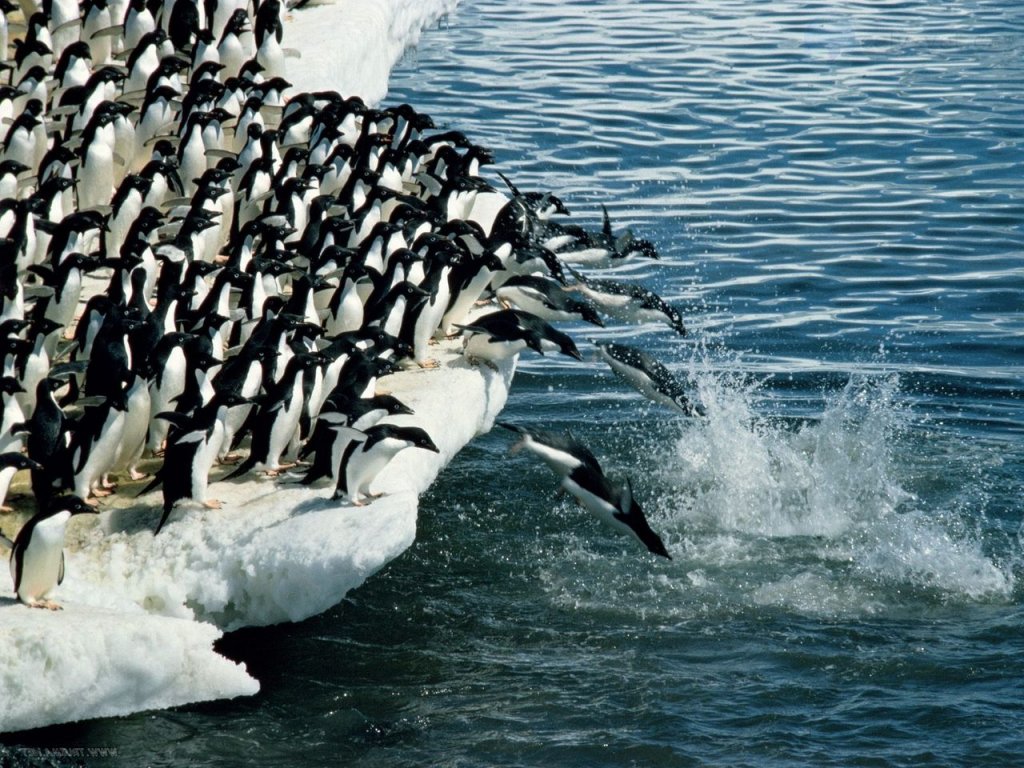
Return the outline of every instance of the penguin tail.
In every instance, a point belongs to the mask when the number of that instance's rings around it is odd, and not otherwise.
[[[143,488],[135,497],[138,498],[154,490],[163,482],[162,471],[157,471],[152,481]]]
[[[173,504],[165,504],[161,517],[154,531],[154,537],[159,534],[162,528],[166,522],[173,507]]]

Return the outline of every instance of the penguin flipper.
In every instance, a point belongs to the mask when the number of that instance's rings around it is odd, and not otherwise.
[[[221,479],[221,481],[225,481],[230,480],[243,474],[253,468],[258,461],[250,455],[230,473]]]
[[[171,504],[165,504],[161,517],[154,531],[154,536],[158,535],[160,531],[166,522],[169,516],[170,512],[173,507],[173,503]]]
[[[57,585],[62,584],[65,574],[65,556],[62,550],[61,555],[60,562],[57,581]]]
[[[156,472],[152,481],[136,495],[136,499],[154,490],[163,482],[162,469]]]

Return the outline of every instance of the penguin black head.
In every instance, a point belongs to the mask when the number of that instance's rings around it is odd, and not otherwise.
[[[441,453],[426,431],[419,427],[411,426],[401,426],[389,424],[379,424],[367,431],[368,435],[372,433],[375,440],[381,440],[389,438],[405,441],[412,447],[418,447],[436,453]],[[367,448],[371,447],[372,439],[367,442]]]
[[[413,415],[414,411],[393,395],[385,394],[374,396],[371,400],[374,405],[379,408],[383,408],[390,415]]]
[[[25,389],[21,385],[17,378],[10,376],[6,376],[4,377],[0,377],[0,393],[11,395],[25,392]],[[28,343],[26,342],[22,342],[23,345]]]
[[[14,468],[17,470],[26,470],[41,471],[43,466],[25,455],[17,452],[0,453],[0,468]]]
[[[48,511],[48,516],[64,511],[69,511],[71,515],[84,514],[98,514],[100,510],[88,504],[78,496],[73,494],[67,494],[55,498],[51,501]]]

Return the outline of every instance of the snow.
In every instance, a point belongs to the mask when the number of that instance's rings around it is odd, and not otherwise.
[[[115,609],[90,605],[77,589],[75,596],[84,602],[68,602],[61,612],[27,608],[6,597],[0,603],[0,731],[13,731],[94,717],[123,715],[142,710],[171,707],[188,703],[256,694],[260,684],[248,675],[243,665],[236,664],[214,652],[212,644],[222,633],[209,624],[151,615],[136,606],[122,605]]]
[[[68,525],[66,581],[52,596],[66,608],[59,613],[25,607],[6,597],[0,604],[0,732],[255,693],[259,685],[243,669],[213,652],[212,644],[223,630],[300,620],[327,610],[407,548],[415,538],[418,497],[466,442],[489,429],[505,402],[514,371],[514,360],[496,370],[468,365],[454,342],[446,342],[436,350],[440,368],[407,370],[379,380],[378,391],[386,389],[414,409],[414,415],[389,417],[388,421],[424,427],[441,451],[437,454],[413,448],[402,451],[374,482],[372,492],[385,494],[365,507],[355,507],[330,499],[334,487],[287,485],[285,479],[212,484],[211,494],[225,503],[220,511],[196,507],[175,509],[159,537],[151,533],[159,514],[160,494],[155,492],[94,518],[76,518]],[[13,593],[8,575],[0,579],[0,591]],[[451,408],[452,393],[458,393],[458,408]]]
[[[69,541],[68,563],[77,575],[103,589],[120,592],[128,599],[154,613],[211,622],[227,630],[299,620],[321,613],[406,549],[416,537],[417,498],[464,444],[490,427],[503,406],[514,366],[494,370],[469,366],[451,341],[439,356],[444,362],[439,369],[406,371],[380,380],[378,390],[387,389],[415,411],[414,415],[390,417],[385,421],[424,427],[441,451],[437,454],[417,448],[404,449],[377,479],[371,490],[386,494],[371,504],[357,508],[331,499],[333,484],[304,487],[286,479],[211,483],[209,495],[225,503],[220,511],[190,506],[174,510],[159,537],[151,533],[159,516],[160,492],[153,492],[128,507],[105,514],[93,525],[80,527],[77,541]],[[449,408],[451,392],[459,393],[459,409]]]
[[[390,421],[424,427],[441,451],[437,454],[415,448],[403,450],[376,480],[372,490],[385,495],[364,507],[353,507],[331,500],[332,486],[307,487],[269,480],[211,483],[210,496],[224,502],[221,510],[179,506],[158,538],[151,533],[159,517],[160,491],[135,500],[118,495],[98,518],[76,518],[68,525],[66,581],[51,596],[65,607],[59,612],[25,608],[14,600],[10,576],[0,574],[0,731],[0,733],[257,693],[259,685],[243,667],[217,654],[212,645],[224,630],[301,620],[327,610],[411,545],[415,537],[418,497],[468,440],[490,429],[506,398],[515,368],[514,359],[494,370],[469,366],[453,341],[437,347],[438,370],[411,369],[379,380],[378,391],[390,391],[416,412]],[[289,59],[289,78],[299,90],[333,89],[377,104],[385,96],[389,72],[407,47],[416,43],[422,28],[455,6],[455,0],[382,0],[372,3],[341,0],[292,13],[286,26],[285,44],[302,51],[301,59]]]
[[[359,95],[367,104],[376,105],[386,96],[390,72],[405,51],[417,43],[422,29],[455,8],[458,0],[338,0],[324,5],[315,5],[294,13],[285,26],[285,45],[298,50],[299,58],[288,58],[288,79],[298,90],[311,91],[331,89],[346,97]]]

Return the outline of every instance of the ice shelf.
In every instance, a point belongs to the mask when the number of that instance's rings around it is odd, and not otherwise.
[[[218,655],[211,647],[223,630],[301,620],[325,611],[411,545],[415,538],[418,496],[471,438],[489,429],[504,404],[514,371],[514,362],[495,370],[467,365],[453,341],[438,346],[438,369],[412,369],[381,379],[379,388],[388,390],[416,411],[412,416],[390,417],[390,422],[419,425],[431,435],[441,453],[407,448],[388,466],[371,489],[385,495],[360,508],[331,500],[333,487],[296,485],[289,478],[213,483],[210,494],[224,502],[221,510],[184,506],[175,509],[159,537],[151,533],[159,514],[159,491],[105,511],[97,518],[75,518],[68,527],[66,580],[53,597],[66,607],[58,613],[24,607],[9,597],[0,598],[0,732],[255,693],[259,684],[241,667]],[[9,576],[0,579],[5,595],[13,594]]]

